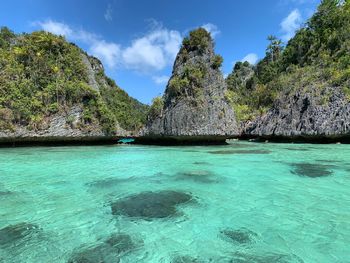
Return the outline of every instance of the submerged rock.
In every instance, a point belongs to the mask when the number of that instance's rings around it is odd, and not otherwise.
[[[3,196],[7,196],[12,194],[14,193],[6,189],[2,183],[0,183],[0,197]]]
[[[214,174],[208,171],[203,171],[199,170],[201,171],[180,172],[176,174],[176,179],[181,180],[191,180],[195,182],[206,183],[211,183],[215,182],[214,178],[215,176]]]
[[[118,253],[120,253],[130,251],[136,248],[136,244],[135,244],[130,236],[126,234],[115,234],[108,238],[105,243],[108,244],[113,247],[114,251],[115,251]]]
[[[201,261],[197,258],[190,256],[184,255],[186,256],[175,256],[171,261],[171,263],[203,263],[203,261]]]
[[[338,160],[326,159],[318,159],[314,161],[316,161],[317,162],[324,163],[333,164],[337,164],[342,162]]]
[[[6,190],[0,190],[0,197],[3,196],[7,196],[13,194],[13,192]]]
[[[197,165],[207,165],[210,163],[202,161],[201,161],[197,161],[192,164]]]
[[[118,253],[115,253],[112,248],[104,245],[100,245],[92,248],[88,248],[79,252],[73,254],[71,258],[68,261],[68,263],[119,263],[120,259]]]
[[[126,197],[119,200],[111,204],[112,212],[115,215],[122,215],[134,218],[151,219],[173,217],[179,214],[176,207],[177,205],[189,202],[193,198],[190,194],[174,191],[161,191],[159,192],[143,192],[139,194]]]
[[[224,150],[210,151],[207,153],[214,154],[230,154],[228,155],[235,154],[267,154],[271,153],[270,151],[266,150],[260,150],[256,149],[258,150]]]
[[[236,252],[238,253],[235,253],[231,261],[233,263],[303,263],[304,261],[297,256],[295,255],[290,255],[271,253],[267,253],[263,255],[257,254],[258,255],[240,252]]]
[[[134,177],[129,177],[131,178],[108,178],[91,182],[92,183],[88,183],[88,186],[92,187],[101,188],[110,188],[114,187],[123,183],[127,183],[135,179]]]
[[[254,242],[257,237],[257,234],[254,232],[244,228],[240,228],[242,229],[231,230],[233,229],[226,229],[219,232],[223,235],[224,239],[230,242],[232,242],[236,244],[248,244]]]
[[[236,140],[228,139],[227,142],[229,146],[227,147],[235,149],[254,148],[258,146],[260,144],[256,143],[252,143],[254,142],[250,140],[249,141],[243,142]]]
[[[174,143],[197,141],[205,141],[208,143],[218,140],[217,143],[224,141],[227,137],[238,134],[238,128],[233,110],[225,98],[225,93],[227,89],[224,79],[220,70],[221,62],[221,56],[215,55],[213,41],[209,33],[205,29],[201,28],[190,32],[189,38],[185,38],[182,46],[176,58],[173,69],[172,75],[168,83],[163,98],[164,104],[160,110],[156,115],[149,116],[149,120],[143,133],[143,138],[157,138],[158,140],[175,139]]]
[[[114,190],[112,189],[118,187],[122,186],[126,186],[131,183],[140,182],[143,180],[151,181],[155,183],[161,183],[162,179],[165,175],[164,173],[160,172],[159,172],[152,175],[136,176],[131,176],[126,178],[114,177],[107,178],[103,179],[101,179],[87,183],[87,186],[92,187],[97,189]]]
[[[284,149],[291,151],[310,151],[310,149],[306,148],[300,148],[302,147],[295,148],[291,147],[287,147]]]
[[[68,261],[68,263],[116,263],[120,262],[120,257],[133,250],[137,248],[138,246],[132,239],[128,234],[115,234],[113,235],[102,243],[95,245],[91,247],[82,248],[74,253]]]
[[[295,168],[291,172],[300,176],[310,177],[312,178],[329,176],[332,175],[333,172],[329,170],[330,166],[328,165],[317,164],[309,163],[295,163],[290,165]]]
[[[14,225],[10,225],[0,229],[0,245],[5,245],[12,244],[25,238],[31,235],[40,231],[40,227],[34,224],[22,222]]]

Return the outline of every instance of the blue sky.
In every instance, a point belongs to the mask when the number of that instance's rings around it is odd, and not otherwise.
[[[242,60],[248,60],[253,63],[264,56],[267,43],[266,38],[268,34],[273,34],[281,38],[286,42],[294,33],[314,12],[321,0],[218,0],[214,1],[202,0],[98,0],[91,1],[81,0],[62,0],[58,1],[38,0],[12,0],[2,2],[0,12],[0,26],[7,26],[17,33],[33,31],[43,29],[58,34],[64,35],[68,40],[77,44],[89,53],[101,59],[104,65],[107,75],[114,79],[118,85],[134,97],[145,103],[150,103],[152,98],[163,93],[168,79],[171,74],[172,66],[183,37],[192,29],[202,26],[210,31],[216,42],[216,52],[223,56],[224,60],[222,70],[225,75],[231,72],[234,62]]]

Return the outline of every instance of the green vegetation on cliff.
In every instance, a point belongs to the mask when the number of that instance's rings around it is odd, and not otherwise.
[[[281,41],[273,36],[267,37],[270,43],[266,50],[266,56],[255,66],[239,62],[228,77],[227,82],[229,90],[227,96],[236,111],[239,120],[243,121],[250,120],[269,109],[280,92],[286,92],[298,89],[302,92],[306,92],[310,88],[322,90],[325,86],[336,87],[342,87],[345,93],[350,95],[350,1],[330,0],[323,0],[315,13],[309,20],[304,27],[297,31],[295,36],[284,47]],[[253,75],[249,70],[253,68]],[[321,98],[326,102],[328,98]]]
[[[162,113],[164,106],[164,102],[163,97],[159,96],[153,99],[148,113],[148,117],[151,119],[153,119],[160,116]]]
[[[89,74],[87,66],[83,60],[84,52],[73,44],[69,43],[63,38],[43,31],[17,35],[6,28],[1,28],[0,33],[0,128],[14,130],[16,126],[23,126],[36,130],[47,128],[49,118],[54,114],[65,114],[73,106],[80,106],[83,112],[79,128],[83,129],[91,124],[98,124],[106,133],[113,133],[118,125],[127,130],[139,129],[145,121],[147,107],[130,97],[111,80],[105,77],[102,65],[96,76],[91,76],[97,79],[98,87],[92,87],[89,83]],[[89,57],[90,62],[95,63],[97,59]]]
[[[212,54],[212,50],[214,43],[212,38],[209,32],[202,28],[199,28],[190,32],[188,37],[184,38],[182,45],[177,58],[181,65],[179,72],[176,72],[170,80],[168,84],[166,93],[169,95],[166,99],[167,104],[169,98],[182,97],[191,98],[194,104],[198,104],[202,98],[204,88],[207,75],[210,70],[204,61],[209,60],[210,62],[210,67],[214,70],[219,70],[224,59],[219,55]],[[201,61],[195,56],[204,56],[206,60]]]

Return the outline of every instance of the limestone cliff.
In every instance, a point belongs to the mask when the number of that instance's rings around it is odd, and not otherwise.
[[[350,104],[348,99],[341,88],[330,87],[324,88],[321,92],[311,84],[306,90],[297,90],[290,93],[283,93],[275,102],[272,108],[265,114],[253,121],[246,124],[242,132],[245,136],[256,136],[268,138],[288,138],[293,140],[298,138],[308,140],[327,139],[344,139],[350,136]]]
[[[267,38],[270,42],[266,50],[266,56],[253,67],[253,74],[241,74],[243,65],[238,65],[227,80],[231,100],[241,124],[243,137],[260,137],[281,140],[301,140],[323,142],[339,141],[350,142],[350,11],[350,1],[321,1],[315,13],[307,22],[284,46],[280,40],[272,35]],[[250,79],[246,80],[247,75]]]
[[[103,139],[133,134],[141,128],[144,124],[148,107],[132,98],[105,75],[103,65],[98,59],[88,55],[74,44],[68,42],[62,37],[41,31],[28,34],[15,34],[7,28],[1,28],[0,33],[0,142],[31,141],[61,141]]]
[[[190,33],[189,37],[184,39],[183,44],[176,58],[173,69],[172,75],[168,83],[163,97],[164,105],[158,114],[150,117],[143,135],[149,137],[165,138],[169,137],[178,138],[191,136],[193,140],[197,138],[204,138],[209,141],[217,137],[224,138],[238,133],[237,126],[233,109],[229,106],[225,98],[226,84],[220,70],[222,60],[221,56],[215,55],[213,45],[213,41],[209,33],[201,28]]]

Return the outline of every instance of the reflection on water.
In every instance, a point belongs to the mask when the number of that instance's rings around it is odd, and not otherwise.
[[[0,149],[0,262],[16,263],[21,262],[106,262],[159,262],[163,263],[208,262],[347,262],[350,239],[350,176],[349,171],[350,145],[262,144],[243,142],[234,142],[228,146],[188,147],[166,147],[126,145],[86,147],[49,147]]]

